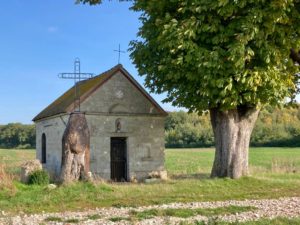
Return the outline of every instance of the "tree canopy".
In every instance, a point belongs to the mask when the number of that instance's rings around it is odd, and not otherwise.
[[[277,147],[281,146],[286,147],[300,147],[300,106],[299,104],[294,107],[288,107],[282,108],[267,106],[261,111],[253,131],[250,142],[250,146],[258,146]],[[181,111],[177,112],[170,112],[165,121],[165,143],[166,147],[177,148],[185,147],[189,148],[198,147],[210,147],[215,144],[214,137],[208,114],[200,115],[196,113],[188,113]]]
[[[0,125],[0,147],[3,148],[31,148],[35,147],[35,126],[33,125],[25,125],[18,123],[10,123],[6,125]]]
[[[134,0],[132,9],[141,13],[140,20],[142,24],[138,33],[138,39],[131,42],[131,57],[141,76],[145,76],[145,84],[152,92],[161,93],[168,93],[165,102],[171,102],[174,106],[185,107],[191,111],[200,113],[209,110],[211,122],[215,139],[216,150],[214,163],[211,176],[238,178],[248,174],[248,148],[252,131],[260,110],[265,105],[276,105],[282,103],[287,98],[293,100],[297,91],[297,86],[299,74],[300,25],[300,0],[171,0],[167,1],[155,0],[148,1],[140,0]],[[77,0],[81,2],[93,4],[102,2],[99,0]]]
[[[245,1],[229,1],[225,0],[211,1],[175,1],[137,1],[133,9],[144,12],[140,19],[143,23],[139,33],[142,40],[132,42],[132,57],[139,70],[139,74],[146,75],[146,85],[158,93],[167,92],[168,96],[167,100],[178,106],[182,106],[194,111],[200,111],[212,108],[231,109],[241,105],[253,105],[276,104],[286,97],[292,97],[296,89],[295,85],[297,68],[294,63],[289,57],[291,48],[299,49],[300,45],[300,26],[299,1],[287,1],[283,0],[269,1],[261,0]]]
[[[300,12],[300,0],[236,0],[232,1],[226,0],[216,0],[212,1],[200,0],[142,1],[136,0],[133,4],[132,10],[143,12],[139,19],[142,23],[138,35],[141,39],[131,42],[131,56],[138,69],[140,75],[145,75],[146,81],[146,86],[156,93],[167,93],[166,103],[172,101],[173,105],[186,107],[192,111],[201,111],[217,107],[225,110],[235,108],[240,105],[258,106],[268,104],[276,105],[287,97],[291,98],[295,95],[297,78],[296,74],[298,69],[289,57],[291,49],[300,49]],[[79,0],[79,2],[94,4],[102,2],[98,0]]]

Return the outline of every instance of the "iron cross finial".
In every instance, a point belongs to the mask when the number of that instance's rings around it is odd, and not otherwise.
[[[121,53],[125,53],[125,51],[122,51],[121,48],[120,43],[119,46],[118,50],[113,50],[116,52],[118,52],[118,64],[120,64],[120,61]]]
[[[80,60],[79,58],[75,58],[74,65],[74,72],[72,73],[62,73],[58,74],[58,77],[62,79],[73,79],[74,81],[74,112],[80,112],[80,85],[77,84],[82,80],[87,79],[94,77],[92,73],[81,73],[80,64]]]

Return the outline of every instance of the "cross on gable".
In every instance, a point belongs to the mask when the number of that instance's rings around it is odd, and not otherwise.
[[[64,79],[73,79],[74,81],[74,107],[73,111],[76,112],[80,112],[80,86],[77,84],[82,80],[89,79],[93,77],[93,73],[81,73],[80,64],[80,59],[78,58],[76,58],[74,62],[74,72],[72,73],[67,72],[65,73],[60,73],[58,76],[59,78]]]
[[[125,53],[125,51],[122,51],[121,48],[120,43],[119,46],[118,50],[113,50],[116,52],[118,52],[118,64],[120,64],[120,61],[121,53]]]

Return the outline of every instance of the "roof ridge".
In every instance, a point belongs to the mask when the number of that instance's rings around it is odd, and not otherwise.
[[[115,74],[119,71],[147,98],[162,114],[166,114],[164,110],[161,107],[144,89],[129,73],[123,66],[122,64],[117,64],[117,65],[106,71],[100,74],[89,79],[83,80],[78,83],[80,89],[79,96],[81,103]],[[67,113],[71,111],[74,107],[74,97],[75,85],[74,85],[40,112],[37,116],[32,119],[35,121],[55,115]]]
[[[78,83],[78,84],[82,84],[87,81],[89,81],[93,79],[97,78],[101,76],[114,71],[115,70],[121,69],[121,68],[123,69],[124,68],[122,64],[117,64],[117,65],[108,70],[97,75],[87,79],[83,80],[79,82]],[[72,88],[75,86],[70,87]]]
[[[100,74],[95,76],[96,77],[101,76],[101,75],[115,71],[115,70],[123,68],[122,64],[117,64],[117,65],[106,71],[101,73]]]

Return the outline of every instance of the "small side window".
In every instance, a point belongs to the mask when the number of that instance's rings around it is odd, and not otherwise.
[[[44,132],[42,135],[42,144],[41,159],[41,163],[44,163],[42,164],[46,163],[46,136]]]

